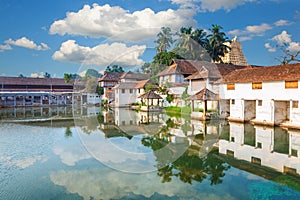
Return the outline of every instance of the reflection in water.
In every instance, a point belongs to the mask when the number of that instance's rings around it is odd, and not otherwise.
[[[140,113],[123,109],[117,109],[113,111],[104,111],[100,114],[93,108],[85,107],[71,111],[73,120],[57,120],[40,122],[38,117],[28,117],[39,122],[28,122],[24,120],[19,124],[1,123],[0,136],[0,199],[147,199],[299,199],[300,184],[299,180],[300,166],[299,154],[300,148],[300,132],[293,130],[285,130],[278,127],[274,128],[243,124],[212,121],[205,123],[187,118],[172,117],[162,113]],[[139,172],[140,168],[153,172],[132,174],[121,171]],[[97,156],[101,158],[102,164],[96,161]],[[12,111],[2,110],[2,113],[12,113]],[[119,170],[115,170],[106,166],[112,167]]]

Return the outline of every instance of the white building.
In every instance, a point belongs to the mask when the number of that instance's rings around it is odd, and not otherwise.
[[[300,159],[299,161],[300,151],[299,142],[300,138],[299,131],[291,130],[287,131],[279,127],[275,127],[253,126],[249,124],[230,122],[230,130],[221,135],[219,142],[219,153],[225,154],[240,160],[244,160],[259,165],[269,167],[277,171],[284,173],[291,173],[300,175]],[[286,140],[282,140],[282,138],[286,138]]]
[[[268,67],[245,68],[241,70],[237,70],[224,77],[220,86],[220,98],[223,99],[223,104],[228,106],[222,107],[221,113],[226,112],[230,112],[229,120],[234,121],[252,121],[253,123],[269,125],[281,125],[298,128],[300,127],[300,110],[299,106],[300,96],[299,82],[300,78],[300,63],[296,64],[292,64]]]
[[[115,101],[114,103],[115,107],[128,107],[137,102],[140,103],[138,97],[142,94],[144,94],[144,87],[148,84],[150,84],[150,80],[149,79],[147,80],[140,81],[126,82],[127,81],[122,82],[122,81],[114,87],[115,95]]]

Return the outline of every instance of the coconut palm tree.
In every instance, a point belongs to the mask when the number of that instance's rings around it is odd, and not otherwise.
[[[189,50],[192,50],[192,44],[191,46],[192,36],[191,38],[192,34],[192,27],[183,27],[179,30],[181,31],[178,33],[179,38],[177,42],[177,46],[183,48],[185,48]]]
[[[220,26],[218,25],[212,25],[212,26],[211,30],[210,28],[211,34],[208,35],[209,40],[209,44],[206,48],[209,53],[211,57],[214,62],[221,62],[222,64],[222,59],[220,58],[226,54],[230,48],[226,45],[223,43],[228,42],[228,38],[227,38],[225,33],[220,30],[224,29]]]
[[[162,27],[160,32],[157,35],[158,39],[155,42],[159,45],[156,48],[158,53],[167,52],[167,48],[168,50],[172,45],[174,42],[173,38],[172,37],[173,33],[172,35],[171,28],[169,27]]]
[[[182,54],[182,55],[188,56],[184,58],[200,60],[204,60],[206,52],[206,46],[210,45],[209,44],[209,42],[207,38],[206,33],[203,29],[197,29],[193,30],[192,27],[182,27],[179,34],[179,38],[177,42],[177,46],[179,50],[184,52],[183,50],[187,51],[189,55],[186,55],[186,53]]]

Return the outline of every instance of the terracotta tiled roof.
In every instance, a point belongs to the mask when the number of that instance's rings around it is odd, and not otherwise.
[[[150,77],[150,75],[149,74],[135,73],[130,71],[128,72],[124,72],[120,77],[120,79],[127,79],[142,80],[149,79]]]
[[[136,88],[136,87],[138,83],[139,82],[121,82],[115,86],[114,89],[132,89]]]
[[[139,96],[138,98],[147,99],[162,99],[162,97],[154,92],[155,91],[150,90],[149,91]]]
[[[220,78],[220,77],[225,75],[237,69],[241,69],[245,68],[245,66],[241,66],[225,64],[219,64],[203,61],[186,60],[182,60],[174,59],[171,64],[171,65],[157,75],[158,76],[162,76],[167,75],[174,74],[193,75],[186,78],[186,80],[190,79],[194,79],[212,77]]]
[[[218,95],[209,90],[205,88],[195,94],[187,98],[187,100],[217,100],[218,96]]]
[[[65,80],[62,78],[31,78],[9,77],[0,77],[0,90],[3,91],[8,91],[12,92],[25,91],[37,92],[41,91],[48,92],[72,92],[74,88],[73,84],[75,80],[71,80],[69,83],[65,83]]]
[[[184,79],[187,80],[194,79],[209,78],[220,78],[226,75],[235,70],[237,70],[246,68],[248,67],[228,64],[218,64],[206,62],[201,62],[201,65],[203,65],[197,72]],[[251,68],[250,65],[249,67]]]
[[[237,70],[230,73],[224,77],[223,78],[222,83],[228,83],[255,82],[268,81],[272,81],[291,80],[300,79],[300,63],[296,63],[298,64],[292,64],[273,66],[266,67],[262,67],[246,68],[241,70]]]
[[[169,66],[157,75],[157,76],[161,76],[173,74],[178,74],[189,75],[195,73],[197,70],[193,62],[195,61],[184,60],[174,59],[170,65],[171,66]]]
[[[150,84],[154,84],[148,79],[146,80],[138,81],[135,88],[140,89],[138,88],[143,88],[147,85]]]
[[[105,72],[103,76],[97,80],[100,82],[103,81],[115,81],[117,82],[121,76],[122,76],[123,72]]]
[[[186,87],[190,84],[183,82],[168,82],[168,86],[169,88],[176,87]]]
[[[65,80],[62,78],[29,78],[11,77],[0,77],[0,84],[9,85],[72,85],[74,81],[75,80],[71,80],[69,83],[65,83]]]

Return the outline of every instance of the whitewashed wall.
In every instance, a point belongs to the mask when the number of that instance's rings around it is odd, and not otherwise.
[[[292,168],[296,170],[299,175],[300,171],[300,166],[299,157],[290,156],[286,154],[281,153],[273,152],[274,142],[274,128],[268,128],[260,126],[255,127],[256,137],[256,146],[252,146],[244,144],[241,145],[242,137],[244,134],[243,124],[238,125],[230,123],[230,137],[235,137],[234,142],[222,139],[219,142],[219,153],[226,154],[228,149],[229,150],[234,152],[234,157],[238,159],[245,160],[251,163],[251,158],[253,157],[261,159],[261,165],[269,167],[274,169],[280,172],[284,172],[284,167]],[[298,156],[299,156],[300,148],[299,144],[300,138],[299,132],[295,133],[289,132],[290,141],[289,139],[290,150],[291,152],[291,148],[298,151]],[[261,148],[257,148],[257,143],[261,143]],[[277,161],[280,160],[280,162]]]
[[[122,93],[122,89],[115,89],[115,105],[116,107],[120,107],[129,106],[129,104],[131,104],[137,101],[137,94],[136,89],[132,89],[132,93],[130,93],[130,89],[125,89],[125,93]]]
[[[263,100],[266,99],[285,100],[296,99],[300,99],[300,85],[298,80],[299,87],[296,89],[285,89],[285,81],[274,81],[272,82],[263,82],[262,85],[262,89],[258,89],[254,90],[252,88],[252,83],[236,83],[235,86],[235,90],[227,90],[227,84],[221,84],[220,87],[220,98],[225,99],[241,99],[254,100],[259,99]]]

